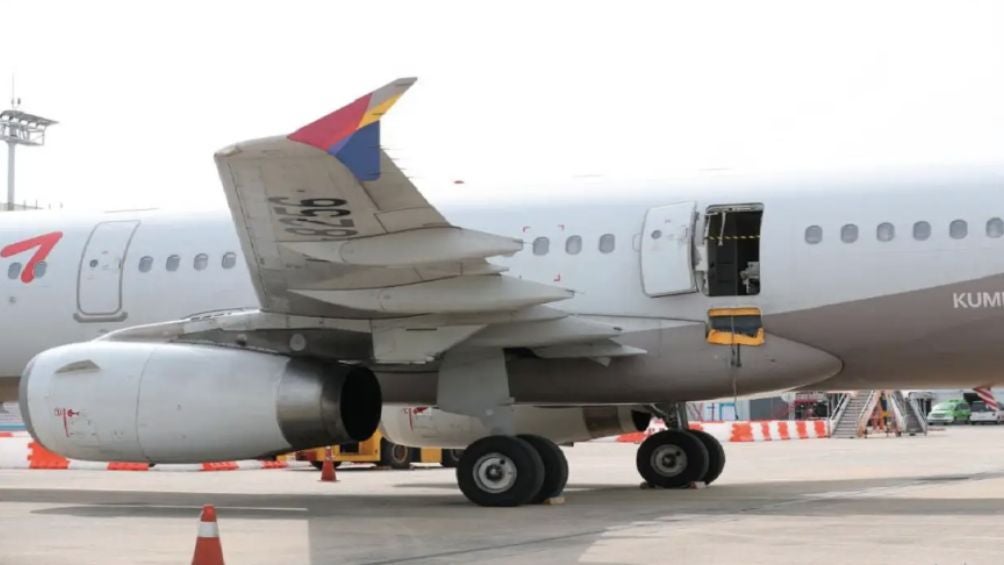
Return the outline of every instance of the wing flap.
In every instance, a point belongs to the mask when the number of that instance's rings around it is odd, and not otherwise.
[[[590,358],[595,359],[643,355],[648,352],[643,349],[624,345],[611,340],[599,341],[532,348],[533,352],[540,357],[545,358]]]
[[[496,325],[487,328],[472,339],[470,344],[485,347],[534,347],[576,342],[598,341],[621,335],[621,329],[609,324],[573,316],[568,316],[561,319]]]
[[[336,305],[392,314],[465,313],[521,309],[526,307],[571,298],[572,291],[514,278],[488,275],[484,276],[456,277],[409,285],[380,288],[345,290],[309,290],[295,289],[291,292]]]
[[[331,242],[322,241],[286,242],[284,246],[295,251],[314,258],[332,262],[352,265],[400,267],[460,261],[502,255],[510,255],[523,248],[520,240],[460,228],[448,227],[395,232],[373,237]]]

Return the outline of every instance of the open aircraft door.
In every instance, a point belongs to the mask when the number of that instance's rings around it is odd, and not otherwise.
[[[657,296],[693,292],[697,290],[693,269],[692,255],[696,202],[688,201],[650,209],[646,214],[640,243],[642,280],[644,292],[650,296]]]
[[[78,321],[85,322],[123,321],[126,317],[126,313],[122,311],[122,286],[123,268],[127,250],[139,221],[111,221],[99,223],[93,230],[87,242],[81,258],[78,275],[77,293],[78,297],[78,312],[74,315]]]

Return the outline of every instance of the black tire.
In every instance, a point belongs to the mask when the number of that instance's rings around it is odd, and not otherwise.
[[[509,507],[527,504],[541,489],[545,475],[543,462],[538,452],[526,441],[517,437],[496,435],[483,438],[471,444],[463,453],[457,469],[457,478],[460,489],[468,499],[478,505],[492,507]]]
[[[441,449],[441,465],[446,468],[455,468],[458,466],[464,450],[456,449]]]
[[[414,456],[412,448],[393,443],[384,438],[381,438],[380,447],[380,465],[390,467],[394,469],[410,469]]]
[[[541,457],[544,468],[544,478],[540,491],[531,498],[530,502],[534,504],[542,503],[546,500],[560,496],[566,486],[568,478],[568,465],[567,460],[561,448],[549,439],[534,435],[521,435],[517,436],[529,443]]]
[[[665,430],[648,437],[638,449],[636,460],[637,469],[644,479],[651,485],[662,488],[680,488],[700,480],[707,475],[710,459],[707,448],[697,436],[681,430]]]
[[[707,450],[709,455],[709,467],[707,472],[701,480],[708,485],[715,481],[721,474],[724,468],[726,461],[725,451],[721,443],[715,438],[708,433],[701,430],[690,430],[690,433],[694,435],[700,440]]]

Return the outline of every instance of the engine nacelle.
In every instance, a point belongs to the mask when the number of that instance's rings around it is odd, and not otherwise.
[[[560,444],[575,442],[645,430],[650,419],[649,414],[636,411],[624,406],[550,407],[542,407],[517,405],[513,407],[514,426],[517,434],[533,434],[546,437]],[[387,437],[395,443],[415,447],[439,447],[455,449],[463,449],[478,439],[490,435],[490,431],[478,418],[450,413],[431,407],[419,407],[399,405],[384,405],[382,428]]]
[[[369,369],[241,350],[197,345],[93,341],[54,348],[40,353],[28,365],[20,381],[20,404],[24,421],[35,439],[51,450],[68,457],[87,460],[183,463],[253,458],[283,452],[365,439],[378,428],[381,410],[380,386]]]

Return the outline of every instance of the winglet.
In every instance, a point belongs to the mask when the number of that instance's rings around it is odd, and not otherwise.
[[[301,128],[289,135],[288,139],[316,147],[337,158],[361,181],[375,180],[380,177],[379,154],[379,120],[417,79],[413,78],[400,78]]]

